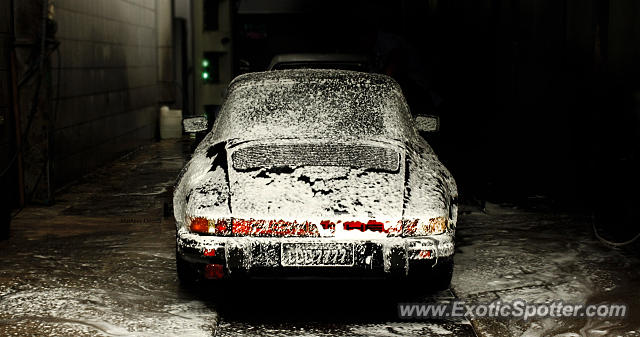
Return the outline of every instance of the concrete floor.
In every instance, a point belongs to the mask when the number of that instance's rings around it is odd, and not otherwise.
[[[625,303],[631,306],[631,316],[623,320],[554,319],[522,320],[479,319],[455,321],[404,321],[397,317],[397,303],[404,299],[381,290],[375,283],[349,282],[280,282],[227,285],[221,290],[208,285],[186,290],[178,285],[174,266],[175,228],[171,218],[163,218],[163,203],[170,199],[171,188],[191,146],[188,140],[155,143],[73,184],[60,193],[54,206],[25,208],[13,221],[11,239],[0,243],[0,336],[7,336],[175,336],[428,336],[432,335],[531,336],[559,335],[564,336],[640,336],[639,260],[637,254],[605,247],[591,237],[588,217],[525,211],[490,204],[486,214],[470,208],[462,212],[458,228],[458,244],[452,291],[429,295],[424,302],[449,301],[456,297],[469,301],[486,302],[497,299],[507,300],[519,298],[534,302],[561,300],[576,303]]]

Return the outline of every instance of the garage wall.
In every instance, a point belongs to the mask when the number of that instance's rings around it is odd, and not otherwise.
[[[10,93],[9,86],[9,73],[8,73],[10,33],[10,1],[1,1],[0,4],[0,171],[6,167],[8,160],[11,129],[9,126],[9,115],[10,111],[9,106]]]
[[[175,96],[175,72],[173,60],[174,56],[172,27],[173,17],[173,4],[171,0],[156,0],[156,10],[158,14],[156,16],[157,32],[156,36],[157,40],[157,50],[158,60],[157,73],[160,91],[159,101],[170,105],[174,102]]]
[[[154,138],[156,133],[159,102],[170,102],[173,98],[171,87],[173,72],[167,58],[171,58],[171,27],[164,27],[171,24],[171,0],[55,0],[55,19],[58,23],[57,39],[61,41],[59,59],[55,56],[52,60],[53,72],[53,87],[57,82],[57,66],[60,61],[61,73],[60,97],[55,127],[55,176],[57,185],[70,180]]]

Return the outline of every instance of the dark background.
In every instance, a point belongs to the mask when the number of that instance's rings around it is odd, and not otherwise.
[[[265,70],[272,56],[281,53],[316,52],[364,53],[373,60],[372,71],[387,73],[400,82],[414,113],[436,113],[441,116],[442,132],[434,144],[442,158],[454,173],[467,197],[525,201],[532,198],[543,196],[569,207],[589,205],[597,184],[625,185],[608,197],[618,198],[632,194],[633,168],[637,160],[640,103],[639,66],[634,60],[640,59],[640,4],[635,1],[517,0],[453,1],[385,1],[337,2],[305,7],[294,13],[256,14],[237,14],[236,56],[251,65],[236,72]]]
[[[231,0],[233,75],[266,69],[273,55],[284,53],[354,53],[369,56],[372,71],[389,74],[400,83],[414,113],[438,114],[441,118],[441,132],[429,140],[457,180],[464,202],[481,205],[485,200],[522,206],[595,213],[634,232],[638,222],[634,211],[638,201],[638,152],[640,120],[640,2],[633,0],[410,0],[397,1]],[[55,29],[46,30],[46,55],[43,70],[24,83],[19,92],[23,134],[32,105],[37,119],[27,136],[32,154],[25,159],[26,201],[51,203],[50,194],[76,178],[157,137],[157,112],[160,104],[188,107],[192,95],[189,82],[199,80],[192,67],[201,57],[192,53],[192,15],[202,15],[189,0],[114,1],[99,9],[96,2],[81,0],[56,0]],[[17,163],[13,158],[17,150],[11,76],[11,55],[15,51],[17,76],[20,80],[39,62],[43,0],[3,1],[0,5],[0,116],[0,166],[6,171],[2,178],[3,206],[14,209],[20,206]],[[43,77],[40,94],[34,96],[38,75]],[[180,42],[168,27],[182,29]],[[49,183],[46,193],[37,193],[44,182]]]

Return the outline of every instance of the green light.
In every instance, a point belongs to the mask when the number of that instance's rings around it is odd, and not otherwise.
[[[207,67],[208,67],[210,63],[209,62],[207,59],[204,59],[202,62],[202,67],[206,68]]]
[[[206,80],[207,79],[209,78],[209,73],[207,72],[203,72],[202,74],[202,78]]]

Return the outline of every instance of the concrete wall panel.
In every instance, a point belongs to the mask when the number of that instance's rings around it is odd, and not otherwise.
[[[60,41],[60,61],[55,54],[52,63],[56,68],[59,60],[61,69],[61,80],[55,136],[56,152],[56,179],[58,183],[63,183],[93,169],[154,138],[157,127],[158,102],[171,100],[165,88],[173,78],[166,74],[172,74],[171,62],[163,61],[172,50],[170,0],[56,0],[57,37]],[[54,74],[53,83],[57,82],[57,74]],[[158,97],[161,92],[167,97]],[[159,58],[163,60],[162,65],[158,63]]]

